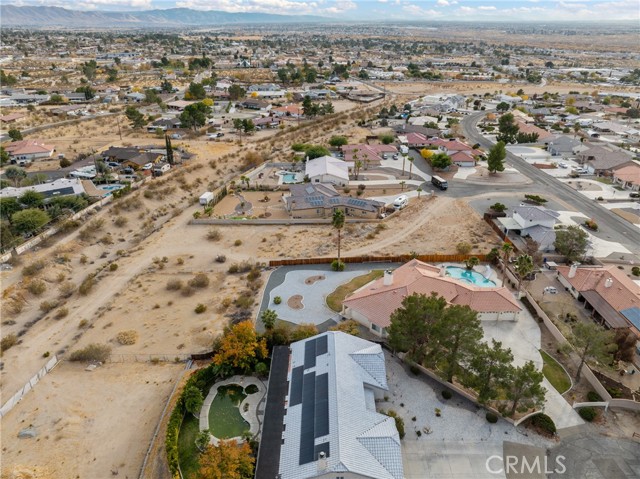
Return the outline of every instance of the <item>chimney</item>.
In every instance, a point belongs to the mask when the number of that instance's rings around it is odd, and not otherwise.
[[[385,286],[389,286],[393,284],[393,271],[391,270],[386,270],[384,271],[383,284]]]
[[[576,274],[579,263],[575,262],[571,265],[568,275],[569,278],[574,278]]]
[[[327,462],[326,453],[322,450],[318,455],[318,461],[317,466],[318,472],[322,472],[326,471],[328,466]]]
[[[605,284],[604,284],[606,288],[610,288],[613,284],[613,279],[610,277],[605,280]]]

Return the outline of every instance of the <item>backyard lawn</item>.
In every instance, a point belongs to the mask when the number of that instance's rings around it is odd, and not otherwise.
[[[544,362],[542,372],[547,379],[560,394],[562,394],[571,388],[571,381],[564,369],[556,360],[544,351],[539,350]]]
[[[327,296],[326,301],[328,307],[334,311],[339,312],[342,310],[342,303],[347,296],[368,283],[383,276],[384,270],[374,270],[366,274],[354,278],[350,281],[340,286],[333,292]]]
[[[200,466],[198,458],[199,452],[195,444],[196,438],[199,432],[199,420],[192,415],[187,413],[182,423],[178,439],[178,450],[180,467],[184,478],[186,479],[195,477]]]

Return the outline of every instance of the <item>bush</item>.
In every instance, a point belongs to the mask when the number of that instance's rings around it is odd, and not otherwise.
[[[456,249],[459,254],[467,254],[471,251],[471,247],[472,248],[470,244],[465,242],[461,242],[456,245]]]
[[[32,276],[37,274],[46,267],[46,261],[42,260],[37,260],[24,267],[22,272],[23,276]]]
[[[274,304],[278,305],[281,304],[282,300],[283,299],[279,296],[275,296],[274,299]]]
[[[18,340],[17,336],[13,333],[12,333],[3,337],[0,341],[0,353],[4,352],[12,347],[17,344]]]
[[[128,221],[127,217],[119,216],[114,220],[115,227],[122,227],[126,225]]]
[[[132,345],[136,343],[138,339],[138,333],[134,330],[125,330],[127,331],[122,331],[117,334],[116,339],[121,345]]]
[[[207,236],[206,236],[209,241],[218,241],[220,240],[222,236],[219,230],[217,229],[212,229],[208,231]]]
[[[631,270],[632,275],[637,277],[640,276],[640,267],[636,266],[633,266]]]
[[[589,402],[600,402],[602,401],[602,397],[597,393],[594,391],[589,391],[587,394],[587,398]]]
[[[87,295],[92,289],[95,284],[94,275],[90,273],[81,284],[78,289],[78,292],[82,295]]]
[[[388,410],[390,411],[387,411],[387,415],[394,418],[399,435],[400,439],[403,439],[405,435],[405,431],[404,422],[402,418],[398,416],[396,412],[392,410]]]
[[[59,302],[55,301],[43,301],[42,303],[41,301],[39,308],[41,312],[47,313],[56,308]]]
[[[28,291],[32,294],[36,296],[40,296],[42,294],[46,291],[46,284],[44,281],[36,279],[30,282],[27,287]]]
[[[117,270],[118,268],[118,264],[116,263],[111,263],[109,267],[109,270],[112,271],[112,272]]]
[[[447,390],[443,390],[442,393],[441,392],[443,398],[447,400],[452,398],[453,395],[452,395],[451,391]]]
[[[255,366],[255,373],[259,376],[267,376],[269,369],[267,365],[263,362],[257,362]]]
[[[67,308],[65,307],[63,307],[56,311],[55,316],[54,314],[54,319],[60,320],[67,316],[69,312]]]
[[[556,427],[554,421],[547,415],[542,413],[534,416],[530,419],[530,424],[537,427],[550,434],[555,435],[556,433]]]
[[[590,220],[585,221],[584,226],[589,229],[593,231],[598,231],[598,226],[596,222],[592,219],[588,219]]]
[[[581,418],[588,422],[592,422],[597,416],[597,412],[595,408],[591,407],[585,407],[579,409],[578,412]]]
[[[234,246],[237,246],[235,247],[240,246],[242,245],[242,240],[238,239],[236,241],[235,239]]]
[[[188,283],[188,285],[195,288],[204,288],[208,286],[210,282],[209,278],[208,277],[205,273],[200,273],[196,274]]]
[[[493,424],[497,423],[498,419],[498,417],[495,413],[491,412],[487,412],[485,416],[486,420],[490,423]]]
[[[89,345],[82,349],[77,350],[70,354],[70,361],[90,361],[105,362],[109,357],[111,353],[111,348],[107,345],[95,343]]]
[[[337,260],[333,260],[331,264],[331,267],[333,271],[344,271],[345,267],[345,263],[336,259]]]
[[[182,281],[179,279],[170,279],[167,283],[166,288],[167,290],[174,291],[182,289],[183,285]]]
[[[195,310],[194,310],[196,314],[200,314],[204,313],[207,309],[207,306],[201,303],[196,306]]]

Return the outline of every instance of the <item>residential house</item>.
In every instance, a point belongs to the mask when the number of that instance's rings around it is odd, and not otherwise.
[[[256,478],[303,479],[319,478],[380,479],[404,479],[400,437],[393,418],[377,411],[376,400],[381,400],[389,389],[386,377],[385,357],[381,345],[341,332],[331,331],[292,343],[289,347],[276,347],[273,356],[261,443],[256,466]]]
[[[575,153],[575,148],[581,145],[581,141],[577,138],[564,135],[559,135],[554,138],[550,139],[547,145],[547,149],[552,156],[561,156],[564,158],[573,157]]]
[[[367,144],[356,144],[352,145],[345,145],[341,147],[341,149],[344,155],[344,160],[348,162],[362,161],[363,165],[365,169],[371,166],[377,166],[381,164],[381,162],[385,155],[389,157],[398,152],[397,148],[392,145],[375,144],[371,145]]]
[[[330,156],[323,156],[312,160],[308,160],[305,165],[305,174],[311,183],[327,183],[339,186],[346,186],[349,181],[349,170],[348,163],[340,159]]]
[[[27,115],[22,113],[11,113],[13,114],[9,114],[1,116],[0,117],[0,123],[5,124],[11,124],[20,122],[22,120],[27,117]]]
[[[448,304],[465,305],[477,312],[480,320],[517,320],[522,310],[512,293],[505,287],[480,287],[448,275],[447,268],[430,265],[415,259],[392,271],[386,271],[383,277],[373,281],[346,298],[343,303],[342,316],[355,320],[369,329],[372,333],[385,338],[392,314],[402,306],[402,301],[406,296],[414,294],[424,294],[428,296],[435,293],[445,298]]]
[[[427,128],[422,126],[406,124],[394,126],[394,131],[398,137],[405,135],[409,133],[417,133],[427,138],[434,138],[438,137],[443,133],[437,129]]]
[[[583,163],[589,174],[602,175],[610,176],[615,168],[625,165],[633,161],[633,154],[623,149],[611,146],[605,146],[586,144],[587,148],[577,154],[577,158],[580,163]]]
[[[592,317],[601,324],[610,329],[630,328],[640,339],[640,286],[628,277],[626,273],[615,265],[606,265],[602,267],[581,267],[576,263],[571,266],[557,266],[557,277],[561,284],[577,299],[583,302],[586,309],[591,312]]]
[[[142,93],[136,92],[131,92],[124,95],[124,97],[125,101],[138,103],[144,101],[146,97],[146,95]]]
[[[266,116],[268,117],[264,117],[258,118],[253,120],[254,126],[255,124],[256,129],[277,128],[280,124],[282,120],[280,118],[271,116]]]
[[[135,157],[139,155],[143,151],[139,148],[135,147],[110,147],[101,154],[103,160],[113,162],[122,163]]]
[[[43,142],[42,140],[22,140],[9,143],[4,148],[9,155],[11,163],[29,163],[37,159],[50,158],[53,154],[55,150],[55,146]]]
[[[47,94],[19,94],[12,94],[9,99],[12,104],[21,105],[36,104],[40,104],[49,101],[51,95]]]
[[[267,102],[259,100],[253,99],[247,99],[240,103],[240,107],[247,109],[258,110],[263,111],[267,111],[271,109],[271,104]]]
[[[340,195],[331,184],[317,184],[311,183],[309,184],[290,185],[290,193],[283,198],[286,209],[293,218],[331,218],[335,210],[342,210],[347,216],[372,219],[379,218],[384,212],[385,207],[384,203],[373,200],[363,199]]]
[[[251,85],[247,90],[247,95],[251,97],[270,98],[281,98],[286,95],[286,91],[279,86],[270,82],[269,84],[265,84]]]
[[[537,134],[538,138],[537,142],[544,142],[554,136],[554,134],[548,131],[538,127],[532,124],[516,119],[515,122],[519,128],[520,133],[529,134]]]
[[[301,118],[304,116],[304,112],[302,108],[297,105],[292,104],[290,105],[282,106],[280,107],[272,108],[271,113],[278,117],[295,118]]]
[[[635,161],[613,168],[612,173],[614,183],[621,185],[625,189],[629,189],[635,191],[640,191],[640,164]]]
[[[144,166],[148,164],[156,165],[164,159],[164,155],[159,153],[144,152],[123,161],[121,162],[121,166],[133,168],[135,170],[139,170]]]
[[[176,100],[177,101],[168,102],[166,107],[170,110],[182,112],[188,106],[192,104],[197,103],[196,101]]]
[[[28,191],[34,191],[42,194],[46,198],[61,196],[80,195],[85,194],[85,186],[82,179],[72,179],[60,178],[51,182],[18,188],[12,187],[7,187],[0,190],[0,198],[16,198]],[[94,184],[89,181],[89,183]]]
[[[496,218],[502,229],[505,233],[513,233],[522,237],[529,237],[537,242],[541,251],[554,251],[555,233],[554,226],[558,220],[559,214],[553,210],[549,210],[541,206],[525,206],[521,205],[514,209],[511,216],[506,217]]]
[[[452,163],[460,167],[473,167],[476,163],[476,157],[483,156],[482,152],[473,148],[457,139],[450,139],[432,138],[426,142],[426,146],[436,146],[439,151],[447,154],[451,158]]]
[[[94,101],[94,98],[88,99],[87,98],[84,92],[67,92],[69,93],[64,93],[64,97],[68,100],[69,103],[76,104],[84,104],[89,103]]]
[[[181,127],[181,121],[177,118],[162,118],[157,120],[156,120],[147,126],[147,131],[152,133],[159,129],[163,131],[171,130],[173,129],[177,129]]]

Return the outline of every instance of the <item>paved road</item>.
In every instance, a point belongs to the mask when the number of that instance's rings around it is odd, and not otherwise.
[[[592,200],[588,199],[580,193],[562,182],[531,165],[521,158],[507,151],[506,162],[534,181],[534,185],[521,188],[540,194],[546,194],[553,195],[589,217],[594,219],[604,234],[605,239],[620,243],[636,254],[640,253],[640,230]],[[491,148],[494,143],[488,140],[481,135],[476,127],[478,122],[487,112],[480,112],[465,117],[461,123],[464,136],[473,143],[478,143],[486,149]]]

